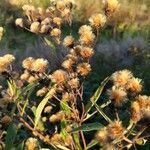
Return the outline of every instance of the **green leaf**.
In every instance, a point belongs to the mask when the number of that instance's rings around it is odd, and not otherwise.
[[[87,150],[98,144],[98,141],[95,139],[93,139],[87,146]]]
[[[24,141],[18,145],[15,149],[16,150],[24,150]]]
[[[112,122],[110,118],[104,113],[101,107],[99,107],[95,102],[94,106],[95,106],[97,110],[100,114],[106,121],[110,123],[111,122]]]
[[[73,138],[76,145],[77,146],[77,150],[82,150],[82,148],[80,144],[79,134],[77,133],[73,133]]]
[[[87,131],[100,130],[98,129],[105,127],[100,123],[95,122],[97,123],[92,123],[84,124],[79,127],[76,128],[71,131],[71,133],[75,133],[81,131]]]
[[[101,84],[98,88],[94,94],[90,99],[89,103],[86,105],[85,110],[87,114],[98,100],[101,95],[104,88],[107,83],[110,79],[110,77],[107,77]]]
[[[43,110],[49,99],[51,99],[55,93],[56,89],[56,88],[54,85],[49,91],[44,98],[39,104],[36,110],[35,115],[35,122],[34,126],[35,128],[38,124],[41,118],[41,115]]]
[[[69,107],[67,102],[63,101],[61,101],[60,104],[61,110],[63,110],[64,111],[66,115],[70,115],[71,113],[71,108]]]
[[[17,129],[15,125],[12,123],[11,123],[8,128],[5,142],[5,150],[9,150],[13,149],[13,144],[17,133]]]

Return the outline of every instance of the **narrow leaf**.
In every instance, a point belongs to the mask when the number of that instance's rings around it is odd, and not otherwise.
[[[95,139],[93,139],[87,146],[87,150],[98,144],[98,141]]]
[[[35,122],[34,126],[35,128],[38,124],[41,118],[41,115],[43,110],[49,99],[51,99],[55,93],[56,89],[55,87],[56,86],[52,87],[46,95],[44,99],[41,101],[36,110],[35,115]]]
[[[13,144],[17,133],[17,129],[15,125],[12,123],[11,123],[8,128],[5,142],[5,150],[11,150],[13,148]]]
[[[103,127],[105,127],[100,123],[96,123],[98,122],[94,123],[90,123],[82,125],[81,126],[76,128],[71,131],[73,133],[75,133],[81,131],[89,131],[98,130]]]
[[[107,83],[110,79],[110,77],[107,77],[101,84],[98,88],[94,94],[90,99],[89,103],[87,104],[85,110],[86,108],[86,112],[87,114],[98,100],[101,95],[104,88]]]

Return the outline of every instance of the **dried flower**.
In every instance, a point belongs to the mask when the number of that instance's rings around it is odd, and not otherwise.
[[[41,23],[41,25],[49,25],[51,22],[51,18],[48,18],[48,17],[44,19]]]
[[[106,3],[105,8],[105,12],[106,16],[111,16],[114,12],[118,10],[119,6],[118,0],[107,0]]]
[[[51,36],[56,37],[60,37],[61,33],[61,30],[57,28],[53,28],[55,29],[52,29],[51,34]]]
[[[83,47],[81,51],[80,50],[80,54],[83,58],[87,58],[88,59],[92,57],[94,53],[92,48],[87,47]]]
[[[50,113],[53,108],[52,106],[46,106],[44,109],[44,113]]]
[[[61,134],[57,134],[57,133],[53,135],[50,140],[53,144],[61,143],[63,140]]]
[[[84,34],[80,35],[80,39],[79,39],[81,43],[82,44],[87,45],[91,45],[93,42],[95,38],[95,35],[91,32],[85,32]]]
[[[33,57],[29,57],[27,58],[24,60],[23,60],[22,64],[23,68],[30,70],[32,70],[34,62],[35,62],[35,59],[31,58]]]
[[[142,80],[138,78],[133,78],[129,80],[127,84],[126,88],[132,92],[138,93],[141,92],[142,88],[141,80],[142,82]]]
[[[47,33],[49,31],[50,27],[49,25],[45,25],[45,24],[41,26],[40,33]]]
[[[34,76],[31,75],[28,79],[28,82],[31,83],[35,81],[37,81],[38,78]]]
[[[63,11],[65,8],[65,4],[62,0],[58,0],[56,4],[56,7],[59,11]]]
[[[81,76],[85,76],[91,71],[91,67],[90,64],[86,63],[82,63],[77,66],[77,71]]]
[[[132,112],[131,115],[131,119],[134,120],[132,121],[136,123],[137,122],[141,119],[141,117],[140,107],[139,103],[135,101],[135,102],[132,103],[131,108]]]
[[[36,59],[33,64],[32,70],[36,72],[43,73],[44,73],[48,64],[48,61],[42,58],[38,58],[40,59]]]
[[[120,86],[125,86],[128,82],[129,80],[133,78],[133,77],[132,73],[128,70],[121,70],[123,71],[118,71],[112,74],[112,79],[115,85]]]
[[[63,43],[65,46],[72,47],[74,43],[74,38],[71,36],[66,36],[64,39]]]
[[[149,97],[145,95],[139,95],[132,104],[131,109],[132,107],[131,119],[135,122],[137,122],[142,119],[146,119],[145,118],[149,120],[147,120],[149,123],[150,117],[150,97]]]
[[[66,69],[71,69],[73,64],[74,64],[73,60],[69,59],[65,60],[62,64],[62,67]]]
[[[49,121],[52,122],[57,122],[63,119],[64,118],[64,114],[61,110],[60,112],[57,112],[57,113],[50,116]]]
[[[118,121],[117,121],[110,123],[107,128],[108,134],[109,132],[109,136],[112,140],[116,139],[119,139],[123,137],[124,129],[122,126],[122,123]]]
[[[39,96],[44,96],[48,90],[46,87],[43,87],[43,88],[37,91],[36,95]]]
[[[7,54],[2,57],[0,57],[0,73],[7,71],[8,71],[8,68],[15,59],[15,57],[14,56],[10,54]]]
[[[23,19],[21,18],[17,18],[15,22],[16,26],[23,27],[24,26],[23,21]]]
[[[91,25],[92,26],[93,26],[98,29],[99,28],[103,27],[105,25],[106,21],[106,17],[104,15],[100,14],[98,14],[91,16],[91,18],[89,20],[89,21]]]
[[[40,30],[40,23],[36,21],[32,23],[30,27],[30,31],[34,33],[38,33]]]
[[[88,25],[84,25],[82,26],[81,26],[79,30],[79,34],[82,35],[88,32],[92,32],[92,27]]]
[[[27,81],[29,79],[30,75],[28,71],[25,71],[20,77],[21,80]]]
[[[70,15],[70,9],[66,8],[62,11],[61,16],[63,17],[67,17],[67,19]]]
[[[73,89],[75,89],[79,87],[79,79],[78,78],[74,78],[68,81],[68,85]]]
[[[25,150],[38,150],[39,148],[39,144],[37,139],[30,137],[30,139],[29,137],[25,143]]]
[[[113,86],[111,90],[108,90],[108,94],[111,100],[113,101],[114,105],[119,106],[128,98],[126,98],[127,94],[126,92],[123,88],[119,87]]]
[[[1,122],[6,125],[10,124],[12,120],[10,116],[6,115],[5,116],[1,118]]]
[[[59,84],[60,84],[66,81],[68,77],[67,72],[64,71],[60,69],[61,70],[57,70],[51,75],[50,76],[50,80],[51,78],[52,82]]]
[[[59,26],[61,25],[62,19],[58,17],[54,17],[53,19],[53,23]]]
[[[109,134],[106,127],[101,129],[97,132],[96,137],[96,139],[100,142],[98,143],[104,144],[108,142],[108,134]]]

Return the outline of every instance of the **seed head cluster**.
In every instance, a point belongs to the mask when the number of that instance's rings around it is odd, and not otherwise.
[[[124,133],[124,129],[121,122],[119,121],[115,121],[109,124],[105,127],[99,130],[96,135],[97,140],[99,141],[102,146],[106,146],[104,145],[108,144],[114,140],[123,138]]]
[[[6,55],[0,57],[0,73],[9,71],[10,70],[9,65],[10,67],[12,63],[15,59],[15,57],[14,56],[10,54],[6,54]]]
[[[114,84],[115,85],[111,88],[113,89],[108,90],[108,94],[110,99],[111,99],[115,106],[121,106],[123,102],[125,102],[128,98],[128,94],[132,93],[137,94],[141,92],[142,90],[143,85],[142,84],[142,80],[138,78],[135,78],[132,73],[131,71],[127,70],[121,70],[123,71],[118,71],[112,74],[111,78]]]

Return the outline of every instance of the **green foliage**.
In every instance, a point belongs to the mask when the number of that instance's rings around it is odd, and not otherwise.
[[[6,144],[5,150],[9,150],[13,149],[14,145],[14,143],[17,133],[17,129],[15,124],[13,123],[11,123],[8,128],[7,131],[6,139],[5,142],[5,146]]]

